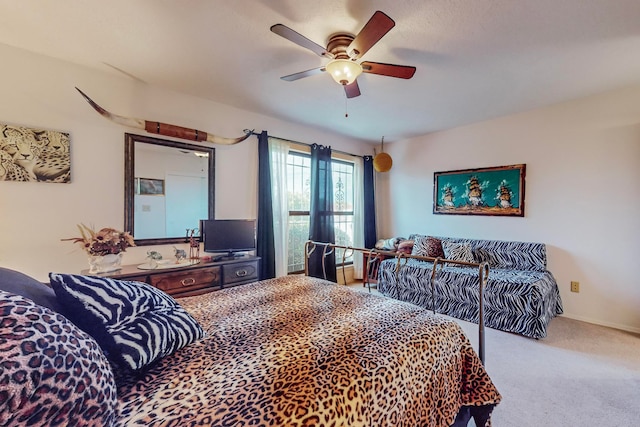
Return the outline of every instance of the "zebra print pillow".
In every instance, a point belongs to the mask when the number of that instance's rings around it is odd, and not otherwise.
[[[63,314],[96,339],[111,361],[120,369],[136,371],[203,337],[204,331],[194,318],[188,313],[169,295],[145,283],[90,276],[50,273],[50,280],[57,297],[63,306]]]
[[[499,268],[523,270],[546,271],[546,246],[540,243],[520,242],[494,241],[480,241],[475,248],[475,254],[479,260],[488,262],[491,268]]]
[[[466,243],[460,243],[452,242],[448,240],[442,240],[442,246],[444,253],[446,259],[467,262],[474,263],[475,261],[470,244]]]

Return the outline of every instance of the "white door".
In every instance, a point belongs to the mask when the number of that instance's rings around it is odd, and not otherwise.
[[[168,173],[166,177],[165,185],[166,205],[167,209],[166,214],[166,227],[167,237],[187,236],[187,229],[195,229],[199,228],[199,220],[208,218],[208,208],[207,182],[205,177],[174,174]]]

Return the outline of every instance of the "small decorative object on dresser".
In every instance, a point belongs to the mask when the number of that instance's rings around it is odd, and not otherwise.
[[[187,254],[185,250],[181,249],[179,249],[174,246],[173,248],[174,250],[174,255],[176,259],[176,264],[180,264],[179,263],[187,258]]]
[[[147,251],[147,257],[149,261],[148,262],[150,268],[156,268],[159,260],[162,260],[162,256],[159,252],[155,251]]]
[[[89,257],[89,274],[103,273],[115,271],[121,268],[122,257],[127,248],[135,245],[133,237],[128,232],[124,232],[111,228],[103,228],[96,232],[94,229],[83,224],[79,224],[78,227],[81,237],[61,239],[63,241],[70,241],[80,244]]]
[[[187,233],[190,246],[189,253],[189,259],[198,259],[200,258],[199,254],[200,244],[199,238],[198,240],[197,235],[199,229],[195,228],[196,229],[187,229]]]
[[[90,268],[89,272],[93,274],[96,273],[104,273],[119,270],[121,267],[123,253],[117,254],[108,254],[103,256],[97,255],[90,255],[88,260]]]

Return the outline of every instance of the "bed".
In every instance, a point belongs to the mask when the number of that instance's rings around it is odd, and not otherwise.
[[[90,357],[94,377],[98,371],[101,386],[81,398],[73,397],[74,407],[67,410],[77,425],[154,426],[232,426],[253,425],[302,426],[465,426],[472,416],[478,425],[488,425],[491,411],[501,398],[466,336],[455,322],[408,303],[360,292],[320,279],[303,276],[291,276],[267,280],[176,301],[145,284],[71,275],[51,275],[58,303],[69,306],[68,296],[58,289],[63,281],[70,294],[78,293],[74,283],[88,284],[89,288],[103,287],[96,295],[106,292],[121,292],[130,301],[146,301],[142,305],[156,309],[167,302],[173,311],[183,313],[164,326],[170,327],[192,318],[202,329],[189,332],[197,338],[190,342],[186,333],[178,336],[182,346],[156,358],[150,357],[141,369],[125,369],[111,346],[100,341],[106,338],[90,328],[88,322],[76,320],[91,336],[80,331],[79,338],[91,342],[94,337],[100,346],[86,345],[92,352],[77,357]],[[5,398],[0,390],[0,425],[20,425],[21,408]],[[62,323],[66,329],[73,327],[67,318],[33,302],[29,319],[42,318]],[[17,300],[23,314],[30,300],[0,291],[0,310],[9,315]],[[7,356],[7,330],[0,330],[0,351]],[[38,384],[31,384],[32,397],[38,395]],[[144,317],[141,313],[133,313],[136,319]],[[0,367],[0,387],[4,373]],[[30,400],[22,405],[28,409]]]

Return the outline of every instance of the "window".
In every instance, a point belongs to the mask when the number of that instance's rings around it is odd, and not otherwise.
[[[310,196],[310,154],[289,151],[287,162],[287,183],[289,211],[288,221],[289,235],[288,273],[304,272],[305,257],[304,250],[304,245],[309,236]],[[332,174],[334,190],[334,221],[336,244],[347,246],[352,246],[354,233],[353,226],[354,193],[354,167],[353,163],[336,159],[332,159]],[[336,264],[342,264],[342,251],[336,251]],[[345,264],[353,262],[350,256],[344,259]]]

